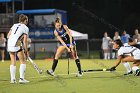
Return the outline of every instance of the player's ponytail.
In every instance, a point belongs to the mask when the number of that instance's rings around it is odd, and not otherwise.
[[[25,22],[23,21],[28,20],[28,17],[26,15],[22,14],[20,15],[19,16],[19,22]]]
[[[55,21],[55,23],[59,23],[60,22],[60,18],[57,17]]]
[[[59,23],[62,24],[61,20],[58,16],[55,21],[55,23]]]
[[[118,39],[114,41],[118,46],[119,44],[119,47],[123,46],[123,44],[121,40],[119,39]]]

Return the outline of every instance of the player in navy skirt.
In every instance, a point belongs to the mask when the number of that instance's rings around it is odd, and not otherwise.
[[[58,62],[58,60],[61,56],[64,51],[66,50],[73,55],[73,57],[75,60],[78,70],[78,75],[76,76],[82,76],[81,66],[80,61],[77,55],[76,46],[76,44],[73,38],[70,33],[69,28],[68,29],[67,25],[62,25],[62,23],[60,19],[61,18],[56,18],[55,23],[55,27],[54,34],[57,38],[58,39],[60,44],[58,48],[57,49],[53,62],[52,68],[51,70],[47,70],[47,73],[50,75],[54,76],[54,72]]]

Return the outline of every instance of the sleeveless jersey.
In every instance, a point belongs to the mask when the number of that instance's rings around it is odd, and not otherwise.
[[[56,28],[56,30],[58,34],[62,39],[65,43],[66,44],[70,44],[70,40],[69,36],[63,26],[62,27],[62,31],[57,30]],[[72,43],[74,40],[72,36],[72,38]],[[61,42],[60,43],[61,45]]]
[[[28,36],[29,29],[25,24],[17,23],[18,24],[14,24],[11,28],[11,34],[8,39],[8,46],[14,47],[15,46],[20,46],[16,44],[19,42],[21,42],[21,38],[22,39],[24,34],[27,34]]]

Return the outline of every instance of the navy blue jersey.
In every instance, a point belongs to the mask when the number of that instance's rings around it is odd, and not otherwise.
[[[58,34],[65,43],[66,44],[70,44],[70,39],[68,34],[62,25],[61,31],[57,29],[56,30]],[[73,36],[72,38],[72,42],[74,42]],[[61,42],[60,43],[62,46]]]

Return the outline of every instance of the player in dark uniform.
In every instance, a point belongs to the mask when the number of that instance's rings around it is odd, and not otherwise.
[[[62,25],[62,23],[60,19],[61,18],[56,18],[55,23],[55,27],[54,34],[57,38],[59,40],[60,44],[56,52],[53,62],[52,68],[51,70],[47,70],[47,73],[50,75],[54,76],[54,72],[58,62],[58,60],[62,53],[66,50],[73,55],[73,57],[75,60],[78,70],[78,75],[76,76],[82,76],[81,66],[80,61],[77,55],[76,46],[76,44],[73,38],[70,33],[69,28],[68,29],[67,25]]]
[[[128,44],[137,48],[140,49],[140,43],[135,40],[134,40],[131,38],[129,38],[129,40]]]

